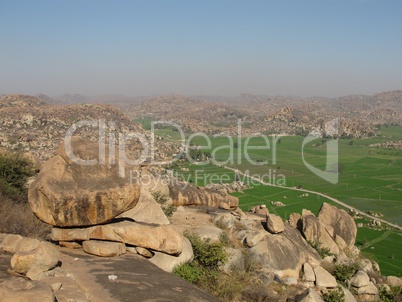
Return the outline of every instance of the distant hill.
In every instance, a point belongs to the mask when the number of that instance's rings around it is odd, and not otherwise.
[[[53,100],[42,95],[41,98],[25,95],[7,95],[0,97],[0,146],[13,150],[33,153],[42,159],[48,158],[59,144],[66,134],[68,129],[76,122],[88,120],[96,120],[102,119],[108,122],[113,121],[117,129],[124,133],[133,132],[142,133],[143,129],[139,124],[135,123],[119,109],[106,104],[89,104],[62,105],[49,104],[43,100],[51,101]],[[95,127],[84,127],[75,132],[94,140],[98,137],[99,129]]]
[[[121,95],[109,95],[87,96],[79,94],[65,94],[58,97],[53,97],[53,102],[59,104],[72,104],[95,103],[109,104],[120,103],[125,103],[138,102],[146,98],[144,97],[132,97]],[[42,95],[39,96],[39,98],[43,99]]]
[[[199,131],[208,133],[237,132],[237,120],[242,118],[243,134],[264,133],[308,134],[315,127],[320,126],[334,118],[339,118],[339,136],[350,137],[365,137],[375,135],[376,127],[380,125],[402,125],[402,91],[397,90],[371,95],[353,95],[336,98],[315,97],[309,98],[304,98],[292,96],[258,96],[250,94],[243,94],[233,98],[214,96],[210,97],[206,96],[190,97],[176,94],[167,96],[151,97],[138,102],[121,102],[117,104],[131,117],[137,119],[148,118],[158,120],[173,120],[185,128],[194,131]]]

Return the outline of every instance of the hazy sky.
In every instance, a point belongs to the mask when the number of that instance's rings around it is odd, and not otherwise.
[[[107,94],[146,95],[176,92],[190,95],[209,94],[233,96],[242,93],[311,96],[315,95],[334,96],[363,93],[368,94],[389,90],[402,89],[402,0],[278,0],[274,1],[198,0],[144,0],[140,1],[66,0],[0,0],[0,93],[17,93],[59,95],[66,93],[77,93],[90,95]]]

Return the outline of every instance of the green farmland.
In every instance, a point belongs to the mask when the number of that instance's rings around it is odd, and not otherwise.
[[[381,213],[388,222],[402,225],[402,150],[370,147],[370,144],[394,140],[402,140],[402,127],[391,127],[381,129],[381,136],[365,139],[339,139],[339,181],[335,184],[330,183],[311,172],[303,162],[302,153],[302,147],[303,137],[295,136],[282,137],[276,143],[276,152],[273,152],[273,138],[268,137],[270,148],[244,150],[246,139],[242,139],[237,148],[229,149],[230,143],[228,137],[210,137],[212,148],[203,148],[203,151],[211,152],[216,151],[213,155],[216,162],[243,171],[247,171],[252,175],[276,175],[276,181],[283,176],[286,181],[285,185],[291,187],[299,185],[308,190],[317,191],[338,199],[362,211],[376,211]],[[304,159],[313,166],[324,170],[326,163],[326,142],[319,139],[304,146]],[[257,146],[262,147],[266,146],[266,142],[259,136],[248,140],[248,146]],[[207,145],[206,139],[197,137],[192,140],[193,144],[203,146]],[[202,166],[195,165],[190,169],[197,169]],[[250,162],[246,157],[245,152],[254,163]]]
[[[370,147],[371,144],[402,140],[402,127],[381,128],[381,136],[365,139],[339,139],[339,181],[334,185],[322,179],[310,171],[305,165],[301,156],[303,137],[286,135],[276,142],[276,155],[273,149],[273,138],[267,137],[271,148],[251,149],[245,150],[246,139],[241,139],[236,147],[227,137],[210,137],[211,148],[203,148],[202,151],[211,152],[216,162],[253,175],[275,175],[276,179],[267,179],[275,185],[278,179],[284,180],[287,187],[301,186],[305,189],[323,193],[339,200],[362,211],[373,211],[381,214],[383,219],[395,224],[402,225],[402,150],[377,147]],[[252,188],[240,193],[234,193],[239,199],[241,208],[246,211],[253,205],[266,204],[270,211],[279,215],[285,220],[293,212],[301,213],[302,209],[308,209],[315,213],[318,212],[323,202],[333,203],[320,196],[313,194],[301,198],[302,192],[275,187],[253,184]],[[383,274],[402,276],[402,238],[400,232],[392,230],[377,231],[364,227],[358,229],[356,245],[360,247],[363,253],[369,254],[379,262]],[[215,165],[198,163],[185,166],[187,171],[176,170],[184,178],[198,185],[205,185],[212,182],[232,182],[235,178],[235,173]],[[313,166],[323,170],[326,164],[326,141],[318,139],[304,146],[304,156],[306,161]],[[260,136],[248,140],[248,146],[268,146]],[[168,136],[172,139],[178,139],[178,132],[161,129],[159,134]],[[207,146],[206,138],[196,137],[190,142],[194,145]],[[286,205],[283,207],[274,207],[270,201],[280,201]],[[360,222],[369,222],[364,219]]]
[[[307,196],[303,196],[303,192],[291,190],[284,188],[272,187],[261,185],[244,191],[244,193],[233,193],[233,195],[239,198],[241,208],[246,211],[251,207],[257,205],[265,204],[271,213],[275,213],[284,219],[288,218],[290,214],[296,212],[301,213],[302,209],[306,209],[310,210],[315,214],[317,214],[323,202],[327,202],[340,208],[342,207],[319,195],[311,194]],[[366,255],[377,260],[384,275],[391,275],[402,276],[402,254],[399,252],[402,251],[402,235],[400,232],[391,230],[375,230],[365,227],[358,229],[356,244],[362,251]],[[281,201],[286,206],[280,207],[272,205],[271,201]],[[363,219],[360,221],[369,222]]]

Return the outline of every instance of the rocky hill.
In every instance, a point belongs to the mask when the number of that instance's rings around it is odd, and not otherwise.
[[[243,133],[247,135],[259,133],[277,134],[281,133],[296,134],[307,134],[315,127],[320,126],[334,118],[339,118],[339,137],[365,137],[375,135],[377,125],[402,125],[402,91],[392,91],[371,95],[354,95],[331,99],[318,97],[311,98],[289,97],[278,96],[272,97],[244,94],[234,98],[201,96],[198,98],[179,95],[171,95],[145,99],[141,102],[129,103],[121,102],[117,105],[123,108],[125,112],[133,118],[148,118],[156,120],[173,120],[186,129],[208,133],[218,133],[222,132],[235,133],[237,129],[237,120],[242,119]]]
[[[94,140],[99,140],[99,131],[100,127],[104,127],[104,134],[106,138],[113,133],[118,144],[119,133],[120,134],[128,137],[133,134],[137,134],[144,135],[149,143],[150,134],[145,132],[138,123],[133,123],[130,118],[119,109],[106,104],[80,104],[66,105],[50,104],[43,101],[50,99],[42,95],[41,98],[25,95],[7,95],[0,97],[0,146],[10,150],[14,150],[32,154],[40,160],[44,160],[50,157],[67,134],[68,130],[77,123],[84,121],[91,121],[96,124],[93,126],[77,126],[77,130],[72,133]],[[163,160],[171,159],[173,154],[177,151],[178,147],[172,142],[162,142],[156,139],[156,159]],[[131,140],[139,144],[138,140]]]

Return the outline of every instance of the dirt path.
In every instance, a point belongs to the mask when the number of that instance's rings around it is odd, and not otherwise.
[[[293,188],[289,187],[279,186],[274,184],[268,183],[265,182],[256,177],[252,177],[240,171],[240,170],[225,166],[223,167],[227,169],[235,172],[243,176],[249,177],[255,181],[256,181],[264,185],[281,188],[289,190],[297,191],[302,192],[314,194],[321,196],[330,200],[337,204],[338,204],[348,209],[356,211],[361,215],[371,219],[380,221],[381,222],[397,229],[402,230],[402,227],[399,226],[395,224],[389,222],[383,219],[376,217],[373,216],[363,212],[335,198],[334,198],[322,193],[310,190]]]

